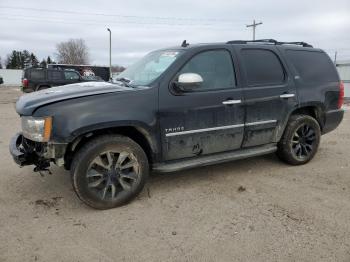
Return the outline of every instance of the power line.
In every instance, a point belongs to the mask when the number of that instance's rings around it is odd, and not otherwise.
[[[155,22],[133,21],[104,21],[90,20],[92,19],[87,20],[79,19],[80,20],[71,21],[63,20],[55,18],[49,18],[33,16],[21,15],[21,17],[14,17],[9,14],[4,13],[0,13],[0,20],[16,20],[21,21],[38,22],[42,22],[62,24],[66,24],[71,25],[71,24],[92,25],[102,25],[104,26],[109,25],[132,24],[138,25],[138,26],[142,25],[146,25],[167,26],[183,26],[187,27],[191,26],[198,27],[219,27],[217,26],[223,27],[222,25],[214,24],[201,24],[181,23],[159,22]],[[231,24],[229,28],[233,28]]]
[[[171,20],[190,21],[194,21],[201,22],[205,21],[212,22],[222,22],[231,23],[234,21],[230,19],[205,18],[195,18],[173,17],[168,17],[150,16],[146,16],[126,15],[116,14],[96,13],[75,11],[59,10],[36,8],[23,7],[7,6],[0,6],[0,9],[6,9],[25,10],[29,10],[39,12],[50,12],[54,13],[75,14],[86,15],[99,16],[114,17],[131,19],[144,19],[165,20]],[[246,20],[244,20],[234,20],[237,22],[242,22]]]
[[[253,42],[255,39],[255,32],[256,28],[258,25],[262,25],[263,23],[262,22],[256,23],[254,19],[253,22],[253,24],[247,25],[245,26],[248,27],[252,27],[253,29]]]

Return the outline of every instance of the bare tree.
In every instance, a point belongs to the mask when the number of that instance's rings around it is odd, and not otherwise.
[[[59,63],[70,64],[88,64],[89,62],[89,57],[88,48],[85,43],[86,42],[82,39],[71,39],[66,42],[62,42],[56,45],[57,52],[56,56]]]

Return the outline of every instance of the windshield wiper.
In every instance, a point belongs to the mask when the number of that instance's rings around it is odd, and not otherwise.
[[[116,78],[117,81],[126,82],[127,83],[131,82],[131,80],[127,78],[123,77]]]
[[[131,81],[130,79],[123,77],[119,77],[121,78],[116,78],[117,81],[121,82],[127,87],[131,87],[133,88],[137,86],[135,86],[130,83]]]

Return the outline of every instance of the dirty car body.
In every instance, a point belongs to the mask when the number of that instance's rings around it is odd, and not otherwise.
[[[322,50],[303,45],[293,45],[239,42],[233,42],[184,46],[160,50],[124,72],[114,84],[99,82],[73,84],[65,87],[57,87],[21,96],[16,105],[16,111],[22,117],[22,129],[28,128],[41,132],[42,137],[33,138],[27,129],[15,135],[10,144],[10,151],[18,165],[35,165],[39,171],[49,167],[51,162],[69,169],[76,154],[91,140],[107,134],[116,134],[129,138],[138,144],[146,154],[151,171],[168,172],[275,152],[287,144],[288,127],[293,124],[302,126],[302,120],[305,115],[308,130],[306,138],[299,139],[300,149],[296,148],[296,159],[288,162],[299,164],[312,159],[306,153],[319,144],[307,144],[312,130],[324,134],[336,128],[343,118],[341,82],[334,67],[329,58]],[[325,69],[329,72],[319,80]],[[300,152],[307,155],[297,159]],[[137,72],[141,65],[145,72]],[[295,135],[301,134],[296,128]],[[114,194],[111,186],[110,195]],[[305,55],[309,57],[304,61]]]
[[[54,115],[53,120],[55,126],[52,130],[49,141],[43,142],[39,142],[33,141],[27,138],[21,133],[17,134],[13,139],[11,144],[14,151],[19,150],[15,156],[16,161],[21,165],[31,164],[48,166],[50,161],[54,161],[57,165],[62,166],[66,161],[65,156],[68,146],[73,147],[73,142],[77,142],[92,132],[120,126],[134,126],[139,129],[147,129],[147,132],[151,132],[155,122],[154,115],[144,112],[144,108],[151,105],[156,106],[156,95],[153,88],[129,88],[114,84],[102,82],[76,84],[71,86],[57,87],[25,95],[20,98],[16,105],[16,109],[22,118],[30,117],[37,118],[43,118],[49,115]],[[125,119],[125,114],[129,114],[132,119],[128,120]],[[136,91],[140,94],[136,100],[134,96]],[[28,163],[28,158],[35,160],[31,163]],[[134,112],[132,117],[130,109]],[[129,104],[131,99],[133,103]],[[88,108],[93,110],[87,111]],[[23,146],[18,147],[19,144]]]

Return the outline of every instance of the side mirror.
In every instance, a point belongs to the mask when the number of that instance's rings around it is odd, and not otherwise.
[[[203,79],[199,74],[193,73],[184,73],[179,75],[178,80],[175,84],[181,91],[190,91],[196,88],[201,87],[199,86],[203,83]]]

